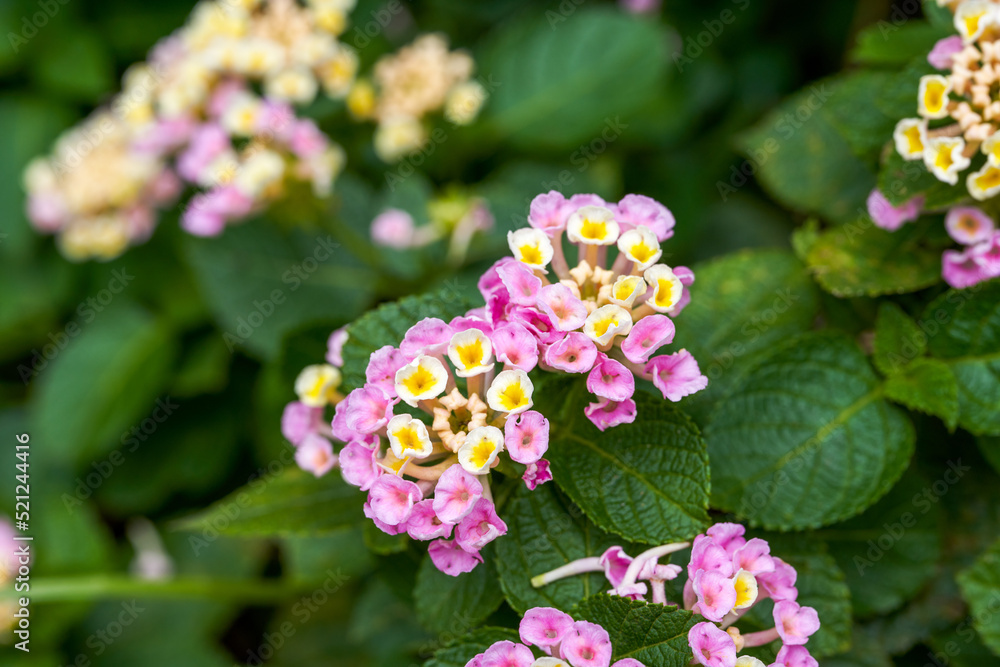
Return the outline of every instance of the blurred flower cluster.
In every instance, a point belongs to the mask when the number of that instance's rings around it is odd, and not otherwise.
[[[440,36],[428,36],[376,64],[377,94],[368,83],[357,83],[358,53],[338,40],[356,0],[211,0],[198,4],[185,26],[155,45],[147,61],[127,70],[121,92],[111,103],[59,138],[50,156],[32,161],[24,175],[29,218],[39,231],[58,235],[60,248],[69,259],[109,259],[151,236],[159,211],[175,203],[187,187],[195,191],[180,220],[186,232],[211,237],[283,196],[292,183],[304,183],[318,197],[327,196],[346,159],[342,149],[299,111],[322,95],[336,99],[351,97],[348,105],[357,115],[379,119],[376,148],[387,161],[419,146],[425,141],[420,119],[430,111],[444,107],[449,117],[472,120],[484,97],[469,105],[471,58],[450,51]],[[421,126],[419,131],[404,129],[406,124]]]
[[[687,568],[688,577],[683,590],[683,608],[705,619],[692,627],[688,635],[693,657],[692,663],[713,667],[764,667],[763,661],[749,655],[737,656],[746,648],[758,647],[779,640],[783,643],[773,667],[816,667],[818,663],[804,646],[821,625],[816,610],[797,604],[796,569],[771,553],[768,541],[758,538],[746,539],[744,526],[733,523],[717,523],[692,542],[674,543],[650,549],[633,558],[618,546],[611,547],[600,556],[577,560],[550,572],[532,577],[532,586],[540,587],[563,578],[590,572],[604,572],[611,587],[609,594],[644,601],[651,592],[653,604],[673,604],[667,600],[665,582],[675,580],[683,571],[678,565],[658,563],[659,559],[691,546],[691,556]],[[773,628],[743,635],[735,625],[756,605],[767,599],[773,600]]]

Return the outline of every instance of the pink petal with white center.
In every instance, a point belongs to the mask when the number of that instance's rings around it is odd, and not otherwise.
[[[631,399],[620,402],[603,399],[598,402],[589,404],[584,410],[585,415],[601,431],[626,423],[631,423],[635,421],[637,410],[635,402]]]
[[[519,324],[510,323],[498,326],[490,337],[497,360],[516,369],[522,370],[526,372],[531,371],[538,363],[538,341],[527,328]]]
[[[713,623],[703,622],[692,627],[688,634],[688,641],[695,661],[706,667],[734,667],[737,659],[736,647],[732,637]]]
[[[497,538],[507,533],[507,525],[497,515],[493,502],[486,498],[480,498],[476,503],[473,509],[458,525],[455,531],[456,540],[460,547],[470,552],[478,552],[488,544]]]
[[[945,250],[942,256],[942,276],[946,283],[956,289],[965,289],[1000,275],[1000,266],[994,267],[984,263],[982,259],[990,249],[990,241],[968,248],[963,252],[952,250]]]
[[[781,648],[778,653],[776,659],[776,663],[784,667],[819,667],[818,661],[813,658],[805,646],[797,645],[786,645]]]
[[[956,241],[964,245],[973,245],[991,238],[994,231],[994,224],[990,216],[980,209],[975,207],[964,206],[951,208],[946,215],[945,226],[951,237]]]
[[[406,530],[410,537],[417,540],[426,541],[441,538],[448,538],[452,530],[452,525],[444,522],[437,516],[433,508],[431,499],[427,499],[416,503],[406,523]]]
[[[569,662],[575,667],[608,667],[612,656],[612,647],[608,632],[599,625],[584,621],[577,621],[566,635],[560,646],[560,656]]]
[[[703,616],[711,621],[720,622],[728,613],[732,611],[737,601],[737,592],[733,580],[717,572],[703,570],[698,573],[693,581],[693,586],[698,602],[698,609]]]
[[[573,331],[583,326],[588,314],[586,306],[572,291],[568,286],[561,283],[557,283],[543,286],[538,294],[537,302],[539,307],[546,313],[557,330],[564,331]]]
[[[373,386],[365,386],[351,392],[345,400],[344,424],[347,429],[362,436],[374,433],[384,427],[392,416],[392,408],[395,401],[389,398],[379,389]]]
[[[675,326],[671,319],[665,315],[655,314],[643,318],[634,324],[630,333],[622,343],[622,350],[628,360],[634,363],[638,364],[647,362],[651,354],[664,345],[670,344],[674,340]]]
[[[396,526],[404,523],[408,518],[414,505],[422,499],[421,491],[415,483],[390,474],[380,476],[370,488],[368,502],[375,517],[386,524]]]
[[[511,458],[518,463],[529,464],[537,462],[548,451],[549,439],[549,422],[543,415],[536,411],[527,411],[509,418],[504,426],[505,438],[505,447]]]
[[[786,600],[775,603],[773,611],[773,616],[778,633],[785,645],[801,645],[806,643],[811,635],[819,629],[820,623],[816,609],[809,607],[803,607],[793,601]]]
[[[619,362],[602,354],[587,377],[587,390],[599,397],[613,401],[620,402],[630,398],[635,393],[635,381],[631,371]]]
[[[480,554],[467,552],[454,541],[436,540],[429,545],[428,552],[433,564],[441,571],[450,576],[455,576],[472,571],[479,564],[484,561]]]
[[[390,345],[387,345],[377,350],[370,355],[369,363],[366,369],[367,384],[378,387],[386,396],[393,398],[397,397],[395,386],[395,375],[398,370],[408,363],[402,352]]]
[[[686,349],[673,354],[655,357],[648,362],[644,369],[644,374],[651,377],[654,384],[663,394],[664,398],[677,403],[684,397],[700,391],[708,385],[708,378],[701,374],[697,361]]]
[[[569,214],[567,200],[559,191],[551,191],[544,194],[537,195],[532,201],[529,208],[528,221],[530,226],[546,233],[551,237],[565,229],[567,219]]]
[[[795,568],[777,557],[772,557],[775,567],[773,571],[768,573],[763,573],[757,577],[759,586],[763,597],[769,597],[777,601],[789,600],[793,601],[797,599],[798,592],[795,586],[797,575]]]
[[[699,535],[694,539],[688,570],[689,578],[693,580],[699,571],[716,571],[727,577],[733,576],[734,572],[732,560],[732,555],[707,535]]]
[[[759,538],[753,538],[734,552],[733,559],[734,570],[742,569],[750,572],[755,575],[773,572],[775,567],[773,559],[770,555],[770,548],[767,542]]]
[[[585,373],[591,370],[597,360],[598,352],[596,346],[590,338],[579,332],[570,332],[557,342],[547,347],[545,351],[544,360],[547,365],[558,370],[569,373]]]
[[[452,465],[442,474],[434,491],[433,508],[437,516],[444,522],[450,524],[457,523],[471,512],[483,493],[483,486],[475,477],[467,472],[459,465]]]
[[[676,223],[674,216],[667,207],[647,196],[636,194],[628,194],[616,206],[616,217],[624,230],[633,229],[640,226],[646,226],[657,238],[661,242],[673,236],[673,229]]]
[[[405,532],[405,524],[394,525],[386,523],[379,518],[373,510],[369,501],[366,501],[363,506],[363,512],[366,517],[372,520],[378,529],[389,535],[397,535]]]
[[[526,646],[509,641],[501,641],[494,644],[484,652],[481,661],[481,667],[531,667],[534,657],[530,649]]]
[[[527,611],[520,622],[519,633],[522,642],[528,646],[537,646],[543,649],[552,647],[560,643],[573,628],[574,621],[571,616],[557,609],[544,607],[536,607]]]

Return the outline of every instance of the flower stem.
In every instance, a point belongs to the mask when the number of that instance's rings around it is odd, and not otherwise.
[[[603,571],[603,566],[601,565],[599,557],[590,557],[577,560],[555,569],[549,572],[532,577],[531,583],[534,588],[539,588],[552,582],[560,579],[580,574],[591,572]]]

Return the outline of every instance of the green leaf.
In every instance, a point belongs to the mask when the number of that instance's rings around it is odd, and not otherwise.
[[[885,384],[886,397],[907,407],[942,419],[949,428],[953,430],[957,424],[959,413],[958,385],[954,375],[946,363],[935,359],[918,359],[900,372],[889,377]]]
[[[685,415],[662,399],[639,393],[635,397],[639,416],[635,423],[617,426],[602,433],[582,413],[590,398],[581,382],[568,395],[561,393],[554,400],[565,400],[565,418],[553,423],[549,455],[555,481],[595,524],[632,541],[654,544],[690,539],[703,530],[708,521],[707,511],[709,488],[708,455],[698,429]]]
[[[875,101],[891,77],[887,72],[864,70],[840,76],[836,85],[836,94],[832,96],[826,109],[831,123],[840,133],[848,143],[855,154],[863,158],[872,157],[891,139],[897,119],[886,116],[876,105]]]
[[[838,92],[837,81],[825,80],[814,84],[791,97],[742,137],[740,144],[742,151],[757,170],[756,176],[761,185],[777,200],[793,210],[820,215],[826,219],[841,222],[854,219],[875,183],[874,175],[866,164],[854,155],[848,142],[830,121],[823,106]]]
[[[885,497],[858,517],[816,532],[815,536],[828,544],[832,555],[844,573],[851,591],[855,614],[864,617],[889,613],[916,596],[930,579],[938,574],[938,562],[942,548],[941,526],[942,514],[940,504],[926,501],[914,502],[927,489],[926,480],[915,473],[906,475]]]
[[[933,210],[945,208],[968,198],[968,193],[964,180],[960,179],[958,183],[953,185],[940,181],[926,169],[922,161],[905,161],[893,148],[889,150],[878,176],[878,188],[892,205],[899,206],[919,195],[924,197],[924,210]],[[977,158],[973,158],[972,170],[982,166],[976,162]],[[891,133],[887,139],[892,140]],[[916,83],[912,89],[916,90]]]
[[[470,572],[453,577],[438,570],[429,557],[425,557],[421,564],[413,594],[418,619],[425,628],[439,634],[454,632],[456,627],[472,628],[479,625],[500,606],[503,600],[492,553],[487,553],[483,563]]]
[[[343,348],[344,365],[342,369],[345,387],[350,389],[362,386],[366,380],[365,372],[371,353],[387,345],[398,346],[408,329],[424,318],[438,318],[447,321],[464,314],[474,306],[453,289],[445,288],[436,292],[406,297],[393,303],[385,304],[367,313],[348,327],[349,337]]]
[[[824,232],[811,247],[807,256],[807,263],[821,286],[829,292],[840,298],[897,294],[917,291],[940,282],[941,249],[929,232],[936,222],[924,221],[907,225],[892,233],[876,227],[867,216],[850,223]]]
[[[90,306],[84,308],[81,317],[59,333],[51,345],[56,351],[49,363],[38,365],[37,391],[31,404],[32,436],[44,443],[53,462],[83,462],[101,455],[124,440],[128,433],[154,406],[155,400],[164,390],[177,347],[171,332],[144,311],[129,303],[120,302],[98,311]]]
[[[334,472],[318,479],[294,466],[276,475],[266,474],[253,480],[203,512],[179,521],[177,528],[199,533],[191,538],[193,544],[200,539],[213,540],[216,534],[240,536],[286,536],[293,535],[314,536],[328,534],[336,530],[362,521],[363,495],[355,488],[350,486]]]
[[[409,543],[409,539],[407,533],[402,533],[395,535],[390,535],[384,532],[380,529],[371,521],[365,521],[362,527],[363,542],[368,549],[374,553],[381,555],[387,555],[400,553],[405,551]]]
[[[896,304],[887,301],[880,304],[876,323],[873,360],[876,367],[883,375],[888,376],[900,371],[916,359],[925,355],[927,348],[927,336],[907,314]]]
[[[998,473],[1000,473],[1000,437],[981,437],[977,439],[977,443],[982,454]]]
[[[675,607],[635,601],[620,597],[602,594],[585,599],[574,611],[574,617],[601,625],[609,633],[613,649],[613,660],[632,658],[645,664],[661,667],[686,667],[691,661],[691,649],[688,643],[688,632],[697,622],[692,613]]]
[[[924,22],[910,21],[898,26],[893,22],[882,20],[858,33],[856,44],[850,55],[851,60],[857,64],[875,66],[897,66],[906,64],[915,58],[925,58],[938,40],[954,33],[952,29]]]
[[[926,55],[930,49],[922,55],[916,56],[909,60],[906,65],[891,77],[884,88],[875,98],[875,103],[887,117],[897,120],[904,118],[915,117],[917,113],[918,91],[920,78],[925,75],[940,73],[927,62]],[[910,166],[919,167],[923,162],[912,162]],[[886,139],[887,144],[893,140],[889,135]],[[954,27],[948,27],[949,32],[953,31]]]
[[[824,659],[823,667],[893,667],[893,663],[886,649],[872,637],[861,630],[856,626],[851,637],[851,649],[846,652]]]
[[[229,229],[218,237],[209,239],[186,236],[184,240],[185,251],[203,295],[208,303],[229,350],[245,350],[256,357],[270,358],[279,354],[282,336],[306,323],[317,321],[347,322],[359,315],[369,304],[375,279],[370,270],[361,266],[356,258],[329,235],[321,231],[312,235],[297,231],[285,234],[271,221],[256,219]]]
[[[431,659],[424,663],[424,667],[465,667],[468,662],[477,655],[483,652],[493,644],[500,641],[508,641],[519,642],[518,632],[505,628],[485,627],[476,630],[456,640],[445,647],[436,651]]]
[[[673,347],[688,349],[699,362],[702,371],[709,379],[709,387],[682,402],[684,410],[701,421],[760,355],[782,341],[809,330],[818,309],[818,292],[802,264],[790,252],[778,250],[752,250],[733,254],[693,267],[698,278],[692,288],[692,301],[676,319],[677,329]]]
[[[762,361],[716,410],[705,431],[711,457],[713,480],[713,505],[746,518],[753,524],[779,530],[802,529],[833,523],[859,513],[884,495],[906,468],[914,448],[914,429],[904,413],[882,399],[882,386],[856,343],[840,334],[818,333],[801,336]]]
[[[927,306],[923,320],[930,336],[929,349],[931,355],[946,362],[953,372],[958,383],[959,426],[977,435],[1000,435],[1000,327],[1000,281],[996,279],[965,290],[951,290]],[[940,324],[941,334],[932,334],[930,327]]]
[[[101,35],[81,22],[76,22],[71,29],[63,29],[46,41],[44,49],[39,51],[32,63],[34,75],[42,86],[61,96],[88,102],[96,102],[111,91],[115,83],[114,63],[108,51],[106,41]]]
[[[506,143],[529,148],[574,149],[604,132],[620,134],[627,127],[630,117],[662,90],[667,74],[666,36],[656,23],[642,20],[610,8],[574,8],[570,16],[552,11],[503,31],[486,49],[479,61],[479,69],[490,74],[489,80],[497,83],[491,94],[484,121],[500,133]]]
[[[521,488],[503,514],[508,526],[508,535],[497,543],[497,565],[504,594],[513,609],[522,614],[530,608],[542,606],[569,609],[585,598],[607,589],[608,585],[603,573],[591,573],[565,578],[536,589],[529,582],[532,577],[555,569],[578,559],[599,556],[610,547],[621,544],[621,538],[604,532],[587,519],[579,508],[563,500],[550,484],[531,491]]]
[[[997,607],[1000,602],[1000,541],[996,541],[985,553],[980,556],[972,567],[959,573],[958,581],[963,597],[970,606],[975,627],[983,641],[995,655],[1000,656],[1000,614],[997,614]]]

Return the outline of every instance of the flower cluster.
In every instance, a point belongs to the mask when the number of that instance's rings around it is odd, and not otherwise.
[[[420,37],[396,54],[384,57],[375,64],[374,81],[361,80],[352,89],[348,97],[348,107],[357,118],[376,120],[375,149],[380,158],[387,162],[392,162],[425,145],[428,140],[428,131],[422,120],[426,115],[442,109],[447,120],[457,125],[466,125],[475,119],[487,96],[485,88],[477,81],[471,80],[474,64],[470,56],[463,51],[449,51],[447,39],[442,34],[429,34]]]
[[[532,586],[539,587],[561,578],[587,572],[604,572],[611,586],[609,594],[643,601],[651,591],[653,604],[668,604],[664,582],[675,579],[684,571],[678,565],[659,564],[658,559],[691,546],[691,553],[683,595],[683,607],[706,619],[692,627],[689,636],[694,662],[709,667],[762,667],[763,663],[750,655],[737,656],[745,648],[761,646],[780,639],[782,646],[772,667],[816,667],[817,663],[804,646],[820,625],[816,609],[797,604],[796,571],[792,566],[770,553],[770,545],[761,538],[745,539],[743,525],[719,522],[694,539],[693,544],[679,543],[653,548],[634,558],[627,555],[621,547],[612,547],[599,557],[582,559],[532,579]],[[734,625],[754,606],[769,597],[773,602],[774,628],[743,635]]]
[[[660,243],[672,236],[675,219],[667,208],[646,196],[630,194],[614,205],[593,194],[575,195],[568,199],[554,190],[532,200],[527,227],[508,233],[508,242],[514,257],[498,261],[480,280],[479,288],[487,304],[482,315],[508,341],[521,341],[518,358],[506,361],[525,371],[537,366],[549,371],[587,375],[588,390],[598,398],[584,412],[600,430],[634,421],[637,407],[632,399],[636,376],[652,381],[668,400],[677,401],[704,388],[708,382],[692,355],[684,349],[668,355],[652,356],[661,346],[672,343],[676,331],[672,320],[690,300],[688,289],[695,277],[687,267],[664,265]],[[563,234],[576,249],[576,264],[571,269],[563,247]],[[609,256],[609,247],[617,250],[617,256]]]
[[[380,213],[372,222],[370,230],[373,242],[381,246],[402,250],[423,247],[444,239],[448,241],[448,259],[453,265],[463,263],[474,235],[492,229],[494,222],[494,217],[482,199],[468,196],[455,190],[428,203],[429,223],[418,226],[411,215],[404,210],[391,208]]]
[[[921,77],[918,91],[917,118],[902,119],[896,126],[893,137],[896,151],[904,160],[920,160],[938,180],[957,186],[961,174],[971,168],[965,179],[966,190],[975,201],[987,201],[1000,193],[1000,97],[996,91],[1000,78],[1000,3],[993,0],[967,0],[942,2],[938,5],[947,6],[955,13],[955,27],[959,34],[939,41],[928,56],[929,63],[942,72]],[[961,289],[1000,276],[1000,235],[989,215],[976,207],[960,206],[948,210],[946,224],[950,237],[963,246],[962,250],[946,250],[942,258],[942,276],[950,286]],[[891,231],[920,216],[925,201],[919,196],[899,206],[893,205],[876,189],[868,199],[868,209],[876,225]]]
[[[497,642],[468,662],[467,667],[645,667],[639,660],[628,658],[611,663],[613,649],[608,632],[602,626],[586,621],[574,621],[571,616],[557,609],[540,607],[527,610],[519,626],[520,643],[505,641]],[[536,659],[531,647],[535,647],[546,655]]]

